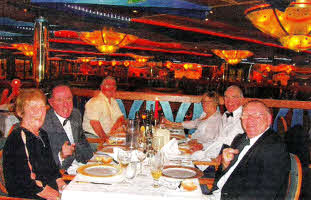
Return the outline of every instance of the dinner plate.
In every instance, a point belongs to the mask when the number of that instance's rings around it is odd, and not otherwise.
[[[171,134],[170,136],[171,140],[172,138],[176,138],[178,140],[182,140],[186,138],[185,135],[183,135]]]
[[[97,152],[102,153],[100,152],[107,153],[113,153],[113,148],[116,147],[123,149],[121,150],[126,150],[127,147],[124,145],[104,145],[104,147],[100,150]]]
[[[122,173],[122,169],[119,166],[110,164],[88,164],[83,166],[82,166],[77,169],[77,172],[85,176],[93,177],[106,178],[107,178],[119,175]]]
[[[168,165],[170,166],[165,166],[163,170],[162,171],[162,175],[165,177],[179,179],[187,179],[200,178],[203,174],[200,170],[192,167],[181,166],[175,165]]]

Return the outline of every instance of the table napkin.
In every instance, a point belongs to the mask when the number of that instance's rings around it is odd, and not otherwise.
[[[118,161],[118,152],[120,151],[124,151],[124,150],[118,147],[114,147],[113,150],[113,154],[111,155],[114,159],[114,160]],[[132,150],[131,153],[131,162],[137,162],[140,160],[138,160],[136,152],[138,150]]]
[[[79,167],[85,165],[82,163],[78,162],[75,160],[74,160],[71,166],[67,169],[67,173],[70,175],[76,175],[77,174],[77,170]]]
[[[173,159],[177,156],[181,155],[181,153],[178,148],[178,143],[176,139],[174,138],[170,140],[167,144],[162,147],[161,151],[165,156],[168,159]]]

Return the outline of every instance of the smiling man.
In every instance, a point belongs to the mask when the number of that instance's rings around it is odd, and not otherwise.
[[[101,138],[108,141],[109,136],[114,134],[118,132],[124,132],[123,127],[125,120],[123,115],[121,111],[115,98],[117,86],[116,81],[113,77],[107,76],[102,82],[100,86],[100,90],[99,94],[93,97],[86,103],[85,107],[85,111],[83,121],[83,128],[86,133],[86,136],[92,138]],[[93,150],[96,150],[96,146],[92,146]]]
[[[272,131],[270,127],[272,120],[272,116],[270,110],[261,101],[252,101],[244,105],[242,116],[242,123],[245,133],[237,135],[234,139],[230,147],[223,150],[222,157],[222,164],[217,171],[212,195],[205,196],[208,199],[237,199],[241,200],[256,199],[284,199],[286,192],[290,167],[290,158],[286,146],[278,135]]]
[[[48,100],[51,107],[46,116],[45,122],[42,128],[47,132],[49,137],[50,143],[53,153],[54,158],[56,162],[60,168],[67,169],[71,166],[77,164],[80,162],[85,163],[92,157],[93,153],[91,147],[87,141],[82,128],[82,118],[79,110],[74,108],[73,107],[73,97],[71,91],[69,87],[64,85],[58,85],[53,89],[52,93],[52,97]]]

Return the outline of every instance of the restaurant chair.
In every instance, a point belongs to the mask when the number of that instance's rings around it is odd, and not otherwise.
[[[220,164],[220,161],[216,159],[211,160],[213,161],[193,161],[193,164],[196,165],[215,166],[215,170],[216,172]],[[214,178],[199,178],[199,183],[202,185],[206,185],[209,190],[212,188],[214,182]]]
[[[286,200],[298,200],[301,191],[302,177],[302,169],[300,161],[298,157],[294,154],[290,153],[291,165],[291,169],[289,175],[289,179],[287,193],[285,199]]]

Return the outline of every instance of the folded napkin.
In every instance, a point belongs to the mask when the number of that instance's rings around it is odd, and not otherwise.
[[[70,175],[76,175],[77,174],[77,170],[79,167],[85,165],[82,163],[78,162],[75,160],[74,160],[71,166],[67,169],[67,173]]]
[[[161,151],[167,159],[173,159],[177,156],[181,155],[181,153],[178,148],[178,143],[176,139],[174,138],[170,140],[167,144],[162,147]]]
[[[120,151],[124,151],[124,150],[118,147],[114,147],[113,150],[113,154],[111,155],[113,158],[113,159],[118,161],[118,154]],[[131,153],[131,162],[137,162],[140,160],[138,160],[136,152],[138,150],[132,150]]]

